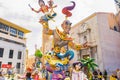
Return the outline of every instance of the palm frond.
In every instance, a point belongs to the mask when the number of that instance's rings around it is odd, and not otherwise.
[[[94,63],[91,63],[93,66],[98,67],[98,65]]]

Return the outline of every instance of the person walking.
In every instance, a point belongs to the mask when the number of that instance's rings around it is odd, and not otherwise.
[[[103,75],[104,79],[107,80],[107,72],[108,71],[104,70]]]

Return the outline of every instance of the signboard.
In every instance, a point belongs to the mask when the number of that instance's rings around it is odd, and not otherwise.
[[[12,68],[12,65],[6,64],[2,64],[2,68]]]

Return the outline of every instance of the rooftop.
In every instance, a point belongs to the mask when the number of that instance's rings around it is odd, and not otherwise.
[[[0,23],[2,23],[6,25],[19,30],[25,33],[27,33],[31,32],[31,31],[24,28],[13,23],[8,21],[1,18],[0,19]]]

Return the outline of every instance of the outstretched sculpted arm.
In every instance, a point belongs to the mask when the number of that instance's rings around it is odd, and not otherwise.
[[[73,49],[78,50],[88,48],[92,46],[93,45],[88,44],[87,42],[83,44],[76,44],[72,41],[71,40],[68,44],[68,46],[72,48]]]
[[[41,23],[43,27],[43,32],[48,35],[53,35],[54,31],[54,30],[49,29],[49,27],[48,22],[44,22],[42,23]]]
[[[68,44],[68,46],[72,48],[72,49],[79,50],[82,48],[82,45],[78,44],[76,44],[72,41],[71,40]]]
[[[31,8],[31,10],[37,13],[39,13],[41,10],[40,9],[38,10],[33,9],[35,8]]]

